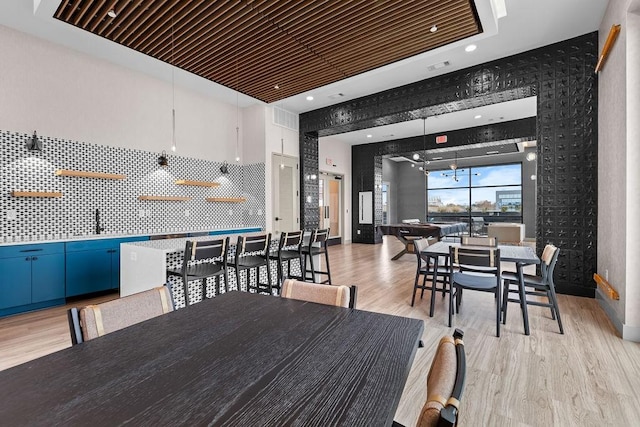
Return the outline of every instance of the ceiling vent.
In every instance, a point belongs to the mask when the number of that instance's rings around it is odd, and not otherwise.
[[[450,63],[449,61],[445,61],[443,62],[438,63],[428,66],[427,69],[429,71],[435,71],[442,68],[446,67],[450,65]]]
[[[296,131],[300,130],[299,129],[299,118],[298,114],[292,113],[279,107],[273,106],[273,123],[280,126]]]
[[[343,93],[338,93],[327,96],[329,99],[334,100],[342,98],[345,96]]]

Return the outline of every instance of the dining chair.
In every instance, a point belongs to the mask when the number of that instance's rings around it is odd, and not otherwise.
[[[462,236],[461,244],[465,246],[478,246],[495,247],[498,245],[498,241],[496,237],[478,236]]]
[[[417,260],[417,265],[411,304],[413,308],[417,289],[421,290],[420,298],[422,299],[424,294],[425,289],[430,289],[431,293],[430,304],[430,318],[433,314],[435,305],[435,297],[436,293],[441,292],[444,299],[446,294],[450,292],[449,282],[450,270],[448,258],[446,260],[444,265],[439,265],[438,257],[427,256],[421,252],[429,246],[429,241],[425,238],[414,241],[415,252]],[[430,284],[426,283],[429,277],[431,277]],[[436,281],[432,281],[434,273]],[[422,282],[420,285],[420,277],[422,277]],[[438,287],[439,283],[443,287]]]
[[[288,278],[293,278],[302,280],[303,257],[302,253],[303,239],[303,230],[285,232],[281,233],[277,251],[270,253],[269,258],[276,261],[277,265],[277,284],[273,284],[273,287],[280,291],[283,281]],[[292,263],[290,262],[297,260],[300,271],[300,275],[296,275],[292,273]],[[285,273],[285,263],[286,265],[286,276]]]
[[[258,293],[264,293],[272,295],[273,291],[273,287],[271,274],[269,253],[271,240],[271,233],[246,236],[239,236],[236,245],[236,251],[234,259],[234,266],[238,290],[240,290],[240,284],[242,283],[240,279],[242,270],[246,272],[246,291],[254,290]],[[260,271],[263,266],[266,270],[266,282],[260,282]],[[252,271],[255,281],[251,281]]]
[[[161,286],[152,289],[110,301],[94,305],[89,305],[79,309],[75,307],[67,311],[72,345],[76,345],[141,322],[157,316],[165,314],[174,310],[174,306],[168,286]]]
[[[221,239],[217,239],[202,241],[186,241],[184,254],[182,264],[180,268],[167,270],[167,276],[181,277],[184,291],[185,306],[190,306],[190,301],[189,282],[200,281],[201,285],[202,300],[206,299],[207,289],[207,278],[214,278],[214,291],[218,294],[222,293],[222,279],[224,279],[224,288],[226,293],[228,290],[228,266],[227,261],[229,245],[229,237]],[[216,281],[218,286],[217,290],[215,289]]]
[[[452,336],[445,336],[440,340],[431,364],[427,379],[427,397],[415,427],[438,427],[442,426],[453,427],[457,424],[461,400],[466,378],[466,357],[463,339],[464,332],[456,328]],[[402,425],[394,421],[393,427],[402,427]]]
[[[484,248],[459,246],[450,248],[450,260],[452,267],[457,267],[458,271],[452,270],[450,276],[451,291],[449,301],[449,327],[452,323],[453,303],[455,299],[456,313],[459,313],[461,299],[460,297],[463,289],[473,290],[494,293],[496,301],[496,336],[500,337],[500,324],[502,308],[501,297],[500,248]]]
[[[550,308],[552,320],[557,320],[559,328],[561,334],[564,334],[553,277],[560,249],[551,244],[545,246],[541,256],[540,275],[523,275],[525,291],[525,304],[546,307]],[[518,274],[511,272],[502,272],[502,277],[504,281],[502,314],[503,318],[503,324],[506,324],[506,319],[508,302],[514,302],[521,303],[519,286],[520,282]],[[530,299],[526,296],[547,298],[547,302]],[[515,295],[513,298],[508,295]],[[510,286],[515,284],[515,288]]]
[[[317,303],[342,307],[355,308],[356,304],[357,286],[334,285],[306,282],[290,279],[286,279],[282,286],[281,297]]]
[[[327,275],[327,280],[320,282],[331,284],[331,277],[329,263],[329,258],[327,248],[327,241],[329,237],[330,229],[326,229],[315,229],[311,232],[311,236],[307,245],[303,247],[302,252],[304,257],[303,276],[304,280],[307,281],[315,282],[316,275]],[[326,271],[316,270],[314,263],[314,256],[319,256],[324,254]],[[309,260],[309,264],[307,264],[307,259]],[[308,273],[312,274],[309,277]]]

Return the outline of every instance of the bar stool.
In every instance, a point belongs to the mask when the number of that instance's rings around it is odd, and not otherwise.
[[[290,278],[302,280],[303,262],[302,254],[303,238],[303,230],[284,232],[280,235],[280,238],[277,252],[270,253],[269,258],[277,262],[277,284],[272,285],[279,291],[285,279]],[[291,261],[298,259],[299,265],[301,275],[293,275],[291,271]],[[284,273],[284,265],[287,264],[286,275]]]
[[[234,266],[238,290],[241,290],[241,271],[246,271],[246,291],[254,290],[258,293],[265,293],[272,294],[272,286],[270,264],[269,250],[271,239],[271,233],[251,236],[240,236],[237,241],[234,262]],[[266,266],[267,278],[266,283],[260,283],[260,268]],[[255,283],[252,285],[251,274],[253,270],[255,277]]]
[[[325,283],[332,284],[331,279],[327,246],[330,228],[326,229],[314,229],[311,234],[308,245],[303,247],[302,252],[304,257],[303,270],[304,281],[309,281],[319,283]],[[313,256],[324,254],[326,266],[326,271],[315,270]],[[315,281],[315,275],[324,275],[329,276],[327,280],[320,282]],[[309,260],[309,264],[311,268],[307,270],[307,257]],[[311,272],[311,276],[307,275]]]
[[[178,269],[168,269],[166,273],[168,277],[173,275],[182,279],[184,291],[185,306],[189,306],[189,281],[201,280],[202,300],[206,299],[206,286],[208,278],[213,277],[217,283],[219,288],[215,294],[221,293],[222,289],[221,277],[224,277],[224,284],[225,292],[228,292],[228,278],[227,261],[229,242],[229,237],[222,239],[216,239],[204,241],[192,241],[188,240],[186,243],[182,266]]]

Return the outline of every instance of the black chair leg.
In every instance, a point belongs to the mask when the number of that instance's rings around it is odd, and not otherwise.
[[[552,300],[551,302],[555,310],[558,323],[561,335],[565,333],[564,332],[563,326],[561,320],[558,303],[557,300],[557,296],[553,287],[550,287],[550,292],[552,296]]]
[[[497,337],[500,337],[501,311],[502,312],[501,296],[500,287],[498,286],[497,285],[495,294],[496,302],[496,328]]]
[[[418,288],[419,272],[416,272],[416,274],[414,284],[413,293],[411,303],[411,305],[413,308],[415,301],[416,292]]]
[[[327,272],[328,280],[328,284],[332,284],[331,278],[329,261],[328,252],[326,246],[325,247],[325,259]]]

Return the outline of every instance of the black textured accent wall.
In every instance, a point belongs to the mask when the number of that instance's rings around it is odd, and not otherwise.
[[[319,227],[319,208],[318,204],[319,198],[319,187],[317,178],[319,173],[318,154],[318,139],[317,132],[308,132],[310,133],[300,134],[300,148],[301,164],[300,175],[301,189],[302,193],[300,198],[301,208],[301,229],[312,229]]]
[[[536,242],[539,249],[550,242],[561,248],[556,274],[556,284],[560,292],[593,297],[595,293],[592,275],[596,268],[597,184],[597,75],[593,72],[597,58],[598,38],[595,32],[552,45],[350,101],[345,103],[305,113],[300,118],[301,137],[302,175],[307,164],[317,172],[317,137],[392,123],[530,96],[537,95],[536,139],[538,143],[537,218]],[[353,211],[358,212],[358,191],[374,191],[374,218],[377,225],[382,217],[379,185],[381,181],[381,155],[411,151],[396,140],[385,143],[354,147],[352,152],[353,196]],[[357,234],[355,226],[352,230],[354,242],[377,243],[375,224]],[[315,141],[309,148],[305,143],[308,134],[315,135]],[[309,189],[317,194],[317,186]],[[305,196],[300,201],[307,206]],[[311,158],[314,152],[316,156],[315,163]]]

